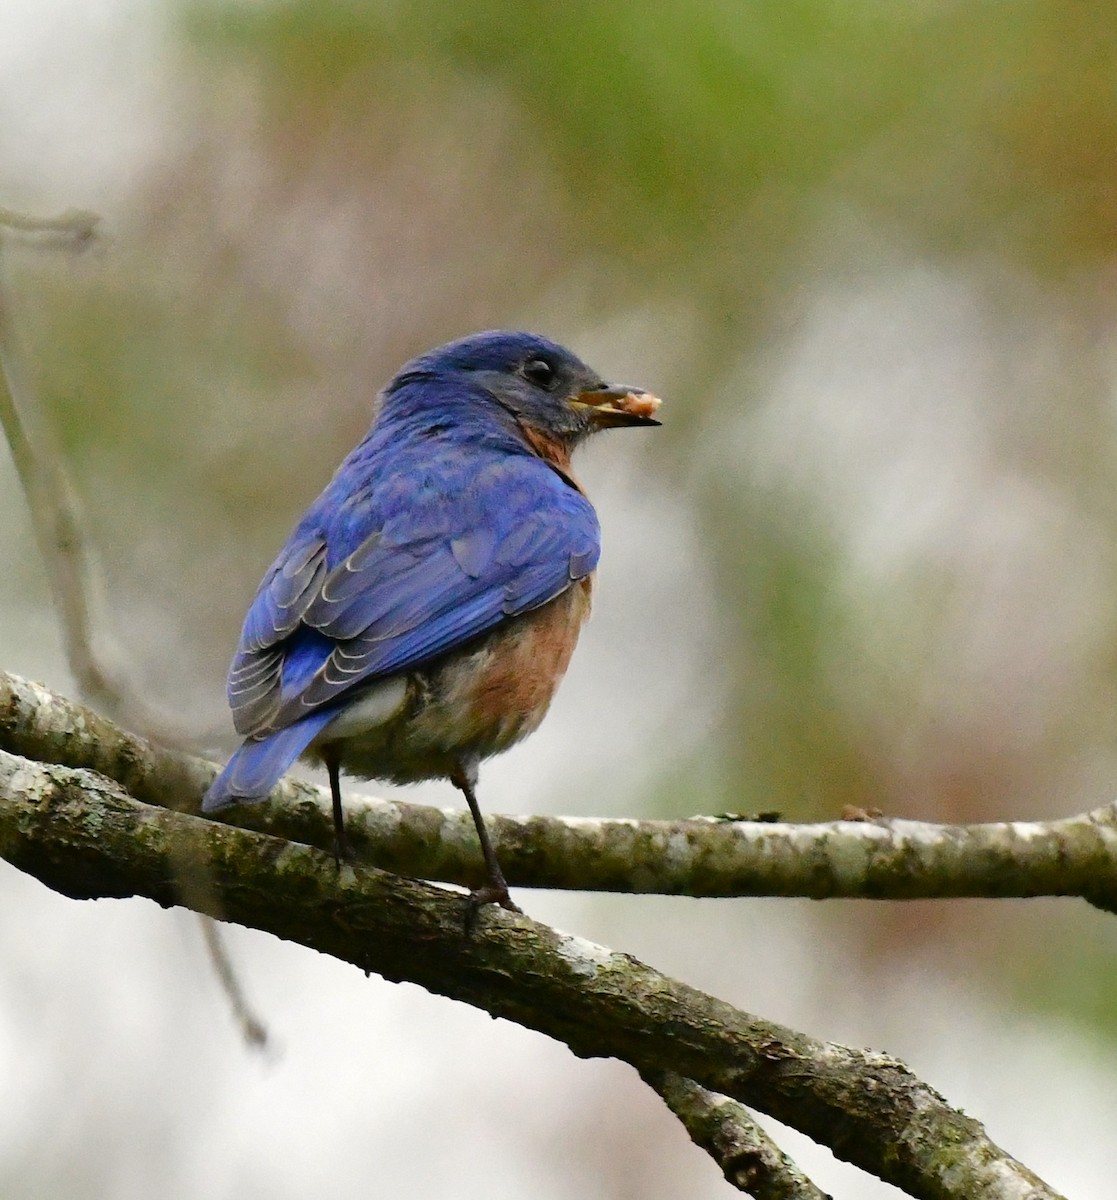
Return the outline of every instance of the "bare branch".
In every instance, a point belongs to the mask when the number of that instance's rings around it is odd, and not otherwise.
[[[103,711],[169,743],[182,744],[177,730],[169,729],[104,662],[97,652],[90,607],[92,558],[82,524],[79,501],[53,437],[41,415],[18,336],[0,252],[0,428],[7,439],[24,494],[55,610],[60,621],[66,658],[82,696]],[[98,237],[99,217],[76,209],[52,218],[37,218],[0,207],[0,232],[34,237],[37,245],[82,250]]]
[[[134,706],[125,704],[123,687],[100,662],[94,650],[92,626],[89,609],[89,556],[79,516],[79,505],[56,446],[40,415],[13,318],[5,276],[0,268],[0,425],[6,437],[25,495],[52,597],[61,623],[67,659],[85,698],[117,716],[135,715]],[[35,218],[0,208],[0,227],[28,234],[52,233],[65,239],[66,246],[83,245],[93,237],[98,219],[87,213],[70,213],[54,219]]]
[[[261,1051],[268,1049],[269,1036],[265,1023],[252,1011],[228,953],[218,922],[209,916],[200,915],[199,923],[210,962],[241,1033],[242,1040],[249,1049]]]
[[[954,826],[890,819],[797,824],[696,818],[676,821],[490,816],[488,821],[508,877],[516,886],[705,896],[787,896],[892,899],[986,897],[1077,896],[1108,909],[1117,907],[1117,811],[1110,807],[1048,822],[1010,822]],[[216,771],[212,764],[142,739],[37,684],[0,672],[0,747],[38,761],[95,769],[147,803],[193,811]],[[359,859],[409,875],[473,886],[484,876],[469,816],[463,812],[350,795],[346,826]],[[232,810],[230,822],[325,849],[333,844],[329,802],[324,790],[287,778],[263,805]]]
[[[183,864],[192,861],[205,882],[188,897],[192,907],[318,950],[395,981],[405,979],[561,1040],[582,1057],[619,1057],[643,1072],[670,1071],[768,1114],[832,1149],[838,1155],[923,1200],[1054,1200],[1057,1194],[991,1142],[978,1122],[959,1112],[892,1057],[825,1043],[748,1014],[658,973],[634,959],[514,914],[486,909],[471,936],[465,935],[466,898],[454,892],[365,867],[335,869],[331,856],[312,848],[139,803],[115,784],[89,771],[46,765],[0,751],[0,856],[61,893],[76,898],[143,895],[165,906],[183,903]]]
[[[10,235],[14,234],[28,240],[33,240],[37,246],[78,251],[84,250],[95,243],[100,236],[100,219],[95,213],[79,210],[69,210],[55,217],[41,218],[0,207],[0,230]]]
[[[819,1188],[781,1151],[741,1104],[670,1072],[645,1072],[643,1078],[663,1099],[672,1112],[681,1120],[692,1140],[714,1158],[730,1183],[756,1200],[833,1200]]]
[[[128,719],[169,741],[178,739],[160,723],[132,691],[103,664],[96,652],[89,605],[91,560],[80,517],[80,508],[60,453],[40,415],[10,309],[2,263],[0,259],[0,425],[8,441],[27,502],[54,605],[61,624],[67,660],[84,698],[121,719]],[[52,218],[37,218],[0,207],[0,230],[33,238],[37,244],[74,250],[86,249],[98,234],[99,218],[91,213],[73,210]],[[206,917],[201,919],[202,931],[211,962],[248,1046],[262,1047],[267,1041],[266,1029],[249,1009],[216,925]]]

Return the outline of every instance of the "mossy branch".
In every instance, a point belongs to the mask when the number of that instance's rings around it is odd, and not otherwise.
[[[0,856],[71,898],[146,896],[165,906],[178,904],[315,949],[395,981],[407,980],[558,1039],[581,1057],[610,1056],[628,1062],[648,1078],[665,1071],[770,1115],[830,1148],[839,1156],[924,1200],[1055,1200],[1056,1193],[989,1141],[979,1122],[957,1111],[892,1057],[819,1041],[736,1009],[624,955],[496,908],[483,910],[471,934],[465,934],[466,898],[455,892],[364,866],[336,868],[330,856],[315,848],[142,803],[95,771],[43,763],[0,750]]]
[[[763,896],[888,899],[1065,896],[1084,898],[1107,910],[1117,909],[1117,809],[1109,807],[1047,822],[1004,822],[954,826],[894,819],[799,824],[697,817],[676,822],[486,815],[507,879],[515,886],[719,897]],[[38,685],[0,671],[0,748],[41,762],[94,769],[146,803],[193,812],[216,770],[212,764],[137,736]],[[410,876],[474,886],[484,877],[470,818],[466,812],[348,795],[347,831],[360,860]],[[278,785],[268,803],[234,810],[224,819],[261,832],[327,849],[333,844],[329,800],[321,789],[289,779]]]

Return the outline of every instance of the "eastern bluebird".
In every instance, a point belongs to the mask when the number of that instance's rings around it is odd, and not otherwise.
[[[336,854],[347,853],[339,779],[341,768],[359,777],[403,783],[446,777],[465,794],[479,836],[489,883],[472,894],[474,904],[494,902],[513,907],[474,794],[480,762],[536,730],[566,669],[588,607],[600,547],[598,516],[569,469],[571,452],[590,432],[609,427],[654,425],[658,399],[638,389],[608,385],[571,352],[538,335],[493,330],[448,343],[407,363],[383,391],[371,429],[302,518],[263,579],[247,615],[226,688],[236,730],[246,739],[203,797],[202,812],[264,798],[300,754],[326,766],[331,784]]]

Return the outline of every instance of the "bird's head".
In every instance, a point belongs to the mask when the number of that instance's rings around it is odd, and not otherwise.
[[[504,415],[512,417],[534,446],[536,437],[563,447],[567,454],[575,444],[594,431],[611,427],[659,425],[653,415],[661,401],[639,388],[609,384],[569,350],[541,336],[524,332],[488,331],[447,343],[413,360],[402,369],[390,387],[389,392],[410,381],[433,380],[451,385],[458,378],[471,394],[485,393]]]

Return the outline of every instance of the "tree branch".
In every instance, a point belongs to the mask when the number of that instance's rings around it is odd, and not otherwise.
[[[100,218],[92,212],[72,209],[53,217],[41,218],[0,206],[0,228],[50,244],[55,241],[69,249],[81,249],[92,243],[99,233]]]
[[[36,398],[9,299],[0,238],[0,429],[6,437],[26,500],[52,600],[59,619],[66,658],[83,696],[120,720],[126,720],[167,741],[179,741],[176,731],[167,729],[97,654],[90,608],[92,555],[84,532],[79,501]],[[37,218],[0,207],[0,234],[34,239],[35,245],[83,251],[99,237],[99,217],[76,209],[52,218]]]
[[[1011,898],[1043,896],[1080,896],[1107,910],[1117,909],[1117,810],[1109,806],[1050,822],[1011,822],[953,826],[893,819],[797,824],[696,818],[676,821],[597,820],[577,818],[489,816],[487,820],[508,878],[515,886],[705,896],[784,896],[895,899],[966,897]],[[38,685],[0,671],[0,748],[30,759],[98,771],[147,803],[193,812],[216,770],[212,764],[141,738]],[[347,805],[347,830],[359,859],[407,875],[473,886],[482,881],[483,869],[467,812],[350,795]],[[327,849],[333,844],[329,801],[323,790],[287,778],[265,804],[232,810],[228,820],[262,832]]]
[[[955,1110],[893,1058],[820,1041],[748,1014],[656,972],[634,959],[502,910],[485,909],[472,936],[464,934],[467,899],[448,890],[361,866],[336,870],[329,855],[312,848],[141,803],[95,772],[39,763],[0,751],[0,856],[63,894],[76,898],[146,896],[165,906],[177,904],[275,934],[397,981],[405,979],[556,1038],[582,1057],[617,1056],[643,1072],[670,1071],[766,1113],[833,1149],[834,1153],[923,1200],[1055,1200],[1057,1194],[989,1140],[978,1122]]]
[[[0,428],[6,436],[25,496],[54,604],[60,620],[66,657],[82,695],[118,717],[142,724],[146,731],[170,741],[179,741],[101,661],[96,652],[89,604],[91,561],[75,491],[39,412],[8,301],[6,281],[0,256]],[[37,245],[84,251],[99,235],[100,220],[94,213],[72,210],[52,218],[39,218],[0,207],[0,231],[33,240]],[[266,1045],[267,1030],[250,1008],[216,926],[205,917],[201,923],[206,950],[247,1045],[258,1050]]]
[[[124,711],[121,687],[99,663],[94,652],[88,601],[88,557],[75,495],[43,422],[37,419],[38,409],[8,300],[6,280],[0,268],[0,426],[6,436],[25,496],[54,604],[61,622],[66,655],[84,696],[115,713]],[[0,227],[33,234],[48,233],[66,238],[67,245],[85,245],[94,235],[96,220],[85,213],[42,221],[0,208]]]
[[[266,1025],[255,1013],[248,1001],[223,939],[220,925],[210,917],[200,914],[199,923],[207,954],[245,1045],[251,1050],[263,1052],[268,1049],[270,1039]]]
[[[659,1094],[669,1108],[681,1121],[693,1141],[713,1157],[730,1183],[756,1200],[831,1200],[774,1143],[743,1106],[727,1097],[711,1092],[690,1080],[666,1071],[643,1072],[644,1081]]]

